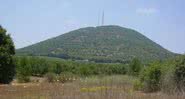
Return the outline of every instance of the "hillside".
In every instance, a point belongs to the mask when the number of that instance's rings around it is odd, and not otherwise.
[[[84,60],[88,60],[98,62],[129,62],[132,58],[136,57],[142,60],[143,61],[151,61],[156,60],[163,59],[174,56],[175,54],[165,49],[140,33],[134,30],[117,26],[101,26],[97,27],[91,27],[83,28],[66,33],[57,37],[46,40],[30,46],[23,48],[19,49],[16,51],[18,55],[27,55],[46,56],[57,57],[67,59]]]

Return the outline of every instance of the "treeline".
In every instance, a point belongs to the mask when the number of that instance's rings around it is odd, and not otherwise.
[[[86,59],[90,62],[101,63],[119,63],[126,64],[130,63],[130,60],[125,60],[121,59],[123,60],[119,59],[105,58],[95,56],[97,57],[95,58],[88,58]],[[76,56],[75,58],[75,56],[71,56],[67,54],[57,54],[57,55],[52,53],[44,56],[49,57],[51,57],[65,59],[69,60],[69,59],[73,60],[77,60],[81,61],[86,60],[84,58]],[[30,54],[30,56],[34,56],[34,54]]]
[[[123,64],[103,64],[93,63],[77,62],[66,60],[59,59],[55,58],[39,57],[29,56],[17,56],[19,57],[15,57],[16,65],[16,75],[18,79],[23,81],[24,82],[29,81],[29,77],[32,76],[37,76],[42,77],[49,73],[53,73],[57,75],[59,75],[63,73],[68,73],[80,76],[100,75],[104,75],[121,74],[126,74],[128,70],[128,66]]]

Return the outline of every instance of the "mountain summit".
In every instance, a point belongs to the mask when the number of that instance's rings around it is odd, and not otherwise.
[[[93,61],[98,62],[128,62],[132,59],[136,57],[143,61],[150,61],[163,59],[174,56],[175,54],[165,49],[161,46],[157,44],[140,33],[134,30],[118,26],[100,26],[96,27],[89,27],[83,28],[66,33],[61,35],[38,43],[27,47],[23,48],[17,50],[17,54],[21,55],[25,54],[28,55],[45,56],[49,56],[62,58],[66,59],[85,60]]]

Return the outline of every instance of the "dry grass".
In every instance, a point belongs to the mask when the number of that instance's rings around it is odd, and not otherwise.
[[[185,95],[179,95],[181,96],[175,95],[167,95],[160,92],[158,93],[146,93],[135,91],[133,89],[132,81],[135,79],[127,76],[109,76],[107,77],[92,77],[80,79],[76,81],[69,83],[61,84],[63,83],[34,83],[26,84],[6,85],[1,85],[0,88],[0,99],[185,99]]]

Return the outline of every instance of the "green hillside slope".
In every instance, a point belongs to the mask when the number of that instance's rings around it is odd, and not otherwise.
[[[51,39],[46,40],[30,46],[23,48],[17,50],[17,54],[21,55],[26,54],[26,55],[47,56],[57,57],[67,59],[86,60],[98,62],[129,62],[132,58],[136,57],[143,61],[151,61],[161,59],[163,59],[174,56],[175,54],[165,49],[140,33],[134,30],[117,26],[101,26],[97,27],[90,27],[78,29]]]

